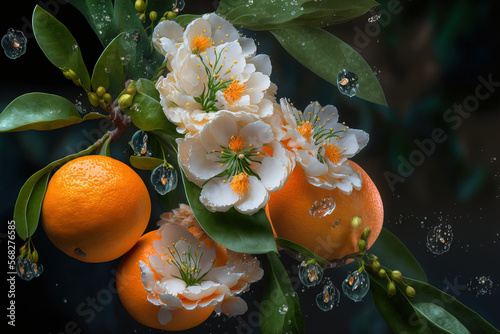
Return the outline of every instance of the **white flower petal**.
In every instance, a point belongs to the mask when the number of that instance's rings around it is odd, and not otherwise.
[[[160,294],[159,297],[162,302],[169,306],[175,307],[178,308],[183,306],[182,303],[181,299],[176,296],[172,295],[167,293],[168,294]]]
[[[241,198],[235,205],[235,209],[240,212],[246,214],[250,215],[256,212],[265,206],[269,200],[269,193],[261,181],[254,176],[249,176],[249,189],[248,193]]]
[[[272,142],[274,139],[274,134],[270,125],[265,123],[262,121],[257,121],[247,125],[241,129],[240,133],[245,139],[248,145],[252,144],[256,148],[262,147],[264,144]]]
[[[142,283],[147,291],[151,292],[156,281],[154,273],[151,270],[148,265],[142,261],[139,261],[139,265],[141,270],[141,279]]]
[[[229,316],[234,316],[244,314],[248,309],[246,302],[242,299],[238,297],[231,297],[226,299],[225,299],[221,306],[221,311]]]
[[[218,211],[221,212],[225,212],[236,203],[239,199],[238,195],[233,192],[229,183],[230,182],[223,183],[224,178],[218,177],[212,179],[205,184],[202,189],[200,196],[200,200],[206,207],[210,211],[214,212]]]
[[[167,309],[161,308],[160,309],[158,312],[158,319],[161,325],[165,325],[171,321],[172,320],[172,316],[170,312]]]

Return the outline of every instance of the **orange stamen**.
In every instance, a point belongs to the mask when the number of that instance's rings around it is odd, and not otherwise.
[[[235,153],[241,152],[246,146],[247,143],[246,142],[242,135],[237,135],[239,136],[234,135],[230,138],[229,142],[228,147]]]
[[[191,49],[193,53],[198,54],[205,51],[205,50],[211,46],[211,38],[206,36],[200,33],[192,38],[191,43]]]
[[[312,126],[310,122],[307,122],[302,125],[297,127],[297,129],[301,135],[305,138],[310,138],[312,135]]]
[[[249,187],[249,179],[248,181],[249,176],[246,172],[242,172],[232,177],[230,184],[231,188],[233,192],[237,194],[240,197],[248,193]]]
[[[324,146],[325,151],[324,156],[334,164],[338,164],[343,158],[342,154],[342,150],[338,145],[334,144],[330,144]]]
[[[240,100],[243,95],[245,91],[245,86],[237,80],[233,80],[231,84],[223,91],[225,99],[230,104],[228,105],[233,105],[236,101]]]

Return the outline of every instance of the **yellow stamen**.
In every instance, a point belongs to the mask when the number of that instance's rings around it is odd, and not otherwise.
[[[341,147],[335,144],[324,145],[325,153],[324,151],[324,156],[332,162],[333,164],[337,164],[341,161],[343,157],[342,155],[342,151]]]
[[[297,127],[297,129],[302,136],[306,138],[310,138],[312,135],[312,126],[310,122],[307,122],[302,125]]]
[[[233,80],[229,86],[223,91],[224,96],[229,105],[233,105],[236,101],[240,100],[243,95],[245,91],[245,86],[237,80]]]
[[[230,184],[231,188],[234,193],[241,197],[242,196],[248,193],[249,187],[249,179],[248,181],[249,176],[246,172],[242,172],[232,177]]]
[[[245,148],[247,144],[245,140],[242,135],[237,135],[239,136],[234,135],[230,138],[228,146],[232,151],[236,153],[240,152]]]
[[[211,38],[204,35],[200,33],[192,38],[191,43],[191,48],[192,52],[197,54],[203,52],[208,48],[211,46]]]

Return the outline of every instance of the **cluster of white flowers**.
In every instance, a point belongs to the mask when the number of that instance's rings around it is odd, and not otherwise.
[[[209,211],[226,211],[233,207],[240,212],[251,215],[265,206],[271,193],[280,190],[284,185],[297,164],[303,168],[308,181],[315,186],[330,189],[337,188],[347,194],[362,187],[362,179],[346,162],[368,143],[368,134],[360,130],[354,130],[338,122],[337,108],[329,105],[322,108],[318,103],[312,103],[301,113],[283,98],[278,105],[275,98],[277,87],[270,81],[271,63],[268,55],[256,54],[256,45],[252,39],[242,37],[230,23],[215,14],[208,14],[193,21],[184,29],[174,21],[163,21],[154,29],[153,42],[156,48],[165,55],[169,73],[157,81],[156,87],[160,93],[162,106],[168,119],[177,126],[177,131],[186,135],[177,141],[179,160],[188,179],[202,188],[200,200]]]

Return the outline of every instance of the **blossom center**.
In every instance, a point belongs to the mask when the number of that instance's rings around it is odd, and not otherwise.
[[[305,138],[310,138],[312,135],[312,126],[310,122],[305,122],[304,124],[297,127],[298,132]]]
[[[324,145],[324,156],[334,164],[337,164],[343,159],[341,147],[335,144],[326,144],[328,145]]]
[[[197,35],[195,35],[192,39],[190,44],[191,48],[191,49],[194,54],[198,54],[207,50],[211,45],[211,38],[206,36],[201,33]]]
[[[249,176],[246,172],[241,172],[240,174],[234,175],[230,183],[231,188],[233,192],[234,193],[235,193],[240,197],[248,193],[249,187]]]
[[[242,151],[246,146],[247,144],[245,140],[242,135],[234,135],[230,138],[228,146],[234,153],[238,153]]]
[[[245,91],[245,86],[237,80],[233,80],[229,86],[223,91],[224,96],[229,105],[233,105],[236,101],[240,100],[243,95]]]

